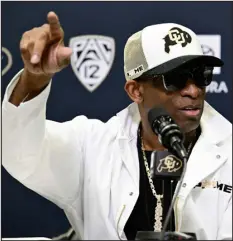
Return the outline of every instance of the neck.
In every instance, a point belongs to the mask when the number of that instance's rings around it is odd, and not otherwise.
[[[145,150],[151,151],[156,150],[163,150],[167,149],[159,142],[157,135],[154,134],[150,127],[148,123],[143,123],[142,121],[142,128],[141,133],[143,140]],[[184,145],[187,149],[191,142],[195,141],[196,137],[196,129],[186,134],[185,133],[185,138]]]

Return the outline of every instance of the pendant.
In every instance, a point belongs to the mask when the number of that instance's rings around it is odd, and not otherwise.
[[[157,202],[155,210],[155,219],[154,228],[154,232],[161,232],[162,228],[162,221],[163,209],[161,200],[163,197],[163,195],[157,195],[156,194]]]

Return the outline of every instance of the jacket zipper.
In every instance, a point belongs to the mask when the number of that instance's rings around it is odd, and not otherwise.
[[[119,240],[121,240],[121,239],[118,232],[119,223],[124,210],[126,206],[127,205],[123,205],[122,209],[119,216],[117,223],[117,232]]]

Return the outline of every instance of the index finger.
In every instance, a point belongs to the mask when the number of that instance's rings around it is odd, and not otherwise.
[[[49,12],[47,16],[48,21],[50,28],[50,30],[52,37],[62,37],[63,33],[63,31],[62,31],[58,16],[53,12]]]

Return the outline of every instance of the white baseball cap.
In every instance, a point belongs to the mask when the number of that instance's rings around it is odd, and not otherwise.
[[[124,69],[126,80],[131,80],[137,78],[146,72],[154,75],[166,73],[188,62],[195,60],[206,65],[214,67],[219,67],[223,65],[223,61],[217,57],[204,55],[199,41],[196,34],[193,31],[186,27],[178,24],[170,23],[163,23],[149,26],[134,34],[127,40],[124,51]]]

